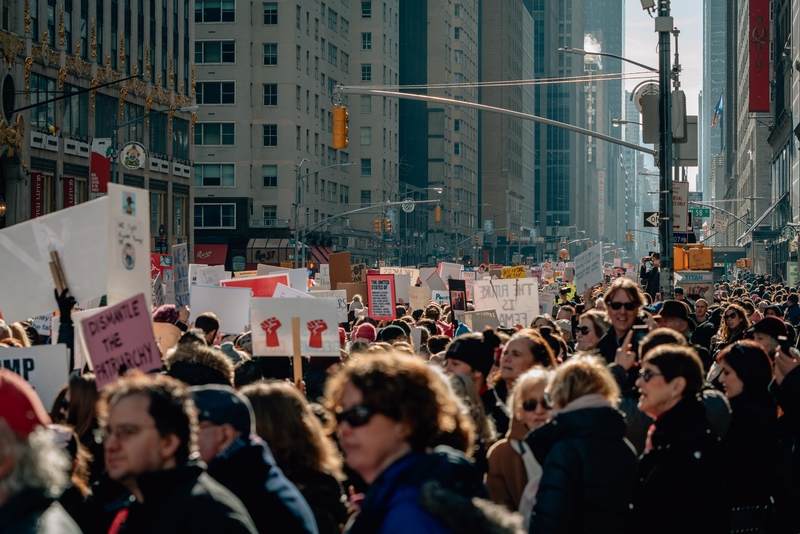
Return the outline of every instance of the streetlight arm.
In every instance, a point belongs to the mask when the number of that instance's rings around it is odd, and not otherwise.
[[[562,47],[557,50],[567,53],[570,53],[583,56],[589,55],[593,55],[609,57],[617,59],[640,67],[655,73],[660,71],[657,69],[632,60],[614,54],[603,52],[592,52],[580,49],[566,47]]]
[[[748,223],[739,217],[729,211],[723,209],[713,205],[694,201],[690,201],[689,204],[694,205],[698,205],[702,207],[705,207],[722,212],[734,218],[738,221],[744,223],[742,224],[748,225]]]
[[[439,201],[435,200],[411,200],[413,201],[393,202],[387,202],[373,205],[352,210],[328,217],[324,221],[320,221],[299,229],[302,233],[307,233],[326,224],[332,220],[345,216],[373,209],[381,207],[402,205],[410,202],[415,204],[430,203],[435,203]]]
[[[300,179],[305,178],[309,176],[318,172],[332,168],[347,166],[352,166],[357,164],[357,162],[349,162],[343,163],[335,164],[323,167],[299,176]]]

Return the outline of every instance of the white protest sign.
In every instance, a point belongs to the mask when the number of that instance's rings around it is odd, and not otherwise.
[[[249,288],[191,285],[191,315],[189,319],[190,323],[194,322],[201,313],[208,312],[213,312],[220,321],[220,334],[234,334],[242,332],[249,323],[249,303],[251,292]]]
[[[252,324],[252,347],[254,356],[289,356],[293,354],[293,346],[291,318],[296,317],[300,318],[301,342],[301,352],[303,356],[338,356],[340,349],[337,321],[337,299],[294,299],[250,298],[250,316]]]
[[[225,274],[224,265],[213,265],[215,266],[199,267],[193,271],[196,275],[196,279],[195,283],[199,285],[215,286],[219,286],[221,280],[227,279],[231,278]]]
[[[402,302],[407,305],[410,303],[410,296],[409,292],[410,282],[410,274],[394,274],[395,282],[395,286],[396,298],[397,302],[403,301]]]
[[[534,278],[523,278],[525,279],[489,280],[476,281],[474,288],[475,293],[474,304],[476,309],[480,310],[495,309],[498,315],[498,319],[501,325],[507,327],[513,327],[516,323],[528,328],[539,312],[538,280]]]
[[[555,294],[551,293],[539,292],[539,314],[552,314],[555,300]]]
[[[425,287],[409,286],[409,297],[412,310],[423,309],[430,304],[430,288]]]
[[[39,345],[27,348],[10,348],[0,347],[0,367],[10,370],[18,374],[34,388],[47,410],[52,406],[59,391],[69,381],[68,356],[68,350],[65,344],[57,345]]]
[[[275,286],[276,287],[272,297],[275,298],[315,298],[307,292],[302,292],[290,287],[280,283]]]
[[[289,276],[290,286],[295,289],[301,291],[308,291],[308,272],[306,268],[290,269],[260,264],[257,267],[258,275],[279,274],[286,274]],[[329,275],[320,276],[320,280],[326,277],[329,281]],[[325,265],[326,269],[329,266]]]
[[[596,245],[575,257],[575,273],[574,284],[579,292],[583,292],[585,285],[591,287],[598,283],[602,283],[604,279],[603,263],[602,258],[603,242],[598,242]]]
[[[437,272],[435,272],[430,275],[426,281],[426,285],[432,290],[436,290],[441,291],[447,290],[447,286],[443,280]]]
[[[383,275],[379,274],[375,275],[367,274],[367,307],[369,310],[369,317],[378,320],[392,320],[397,318],[396,313],[396,297],[394,275]]]
[[[431,300],[440,306],[442,306],[450,304],[450,298],[449,291],[431,290]]]
[[[189,274],[189,285],[198,284],[198,272],[200,269],[208,267],[206,264],[190,264],[188,272]]]
[[[32,325],[39,335],[46,336],[51,336],[51,325],[53,314],[51,313],[49,314],[36,316],[32,318]]]
[[[473,300],[473,286],[476,279],[476,273],[473,271],[461,271],[461,279],[465,281],[466,291],[467,300]]]
[[[108,267],[106,259],[108,255],[108,196],[14,225],[0,231],[0,272],[3,276],[3,282],[0,286],[0,311],[8,323],[24,320],[34,316],[52,312],[56,306],[54,295],[55,284],[49,265],[51,260],[50,251],[57,251],[71,295],[79,302],[107,294]],[[149,264],[149,252],[146,259]]]
[[[380,274],[408,274],[410,277],[410,285],[416,285],[417,281],[420,277],[420,270],[415,267],[380,267]]]
[[[166,294],[165,296],[164,285],[161,279],[161,273],[158,273],[152,281],[151,293],[152,299],[152,305],[156,308],[160,307],[161,305],[165,304]]]
[[[414,350],[416,354],[419,354],[421,346],[422,332],[424,328],[414,327],[411,330],[411,339]]]
[[[489,310],[480,310],[469,312],[459,312],[458,316],[458,320],[462,322],[473,332],[482,332],[489,328],[493,329],[497,327],[501,326],[498,318],[497,311],[493,309]]]
[[[181,244],[179,245],[173,245],[172,249],[173,263],[173,284],[175,303],[176,307],[188,306],[190,302],[189,256],[188,255],[188,244]]]
[[[165,291],[165,299],[164,304],[176,304],[174,285],[174,279],[168,279],[164,285]]]
[[[337,319],[338,323],[344,323],[348,322],[348,315],[347,294],[346,290],[312,290],[310,295],[315,298],[335,298],[337,301]]]
[[[319,264],[319,272],[317,276],[319,281],[319,285],[325,285],[330,286],[330,268],[329,264]],[[366,267],[363,263],[364,267],[364,274],[366,271]]]
[[[151,287],[150,268],[150,192],[143,189],[111,183],[108,187],[108,219],[107,238],[108,242],[107,255],[108,277],[107,304],[111,306],[138,294],[149,295]]]
[[[422,286],[428,286],[427,279],[434,273],[435,273],[437,269],[432,267],[423,267],[425,268],[420,268],[419,272],[419,276]]]

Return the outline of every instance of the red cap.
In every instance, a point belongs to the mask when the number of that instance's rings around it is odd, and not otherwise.
[[[21,438],[27,438],[38,426],[51,424],[51,420],[40,399],[32,387],[14,372],[4,369],[0,369],[0,419],[4,420],[14,434]]]
[[[340,340],[340,345],[344,346],[346,343],[346,330],[342,327],[338,327],[339,338]]]

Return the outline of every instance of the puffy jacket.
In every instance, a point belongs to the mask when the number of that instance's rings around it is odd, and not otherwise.
[[[317,528],[313,513],[297,487],[286,478],[282,471],[276,464],[271,452],[263,441],[256,437],[248,440],[240,438],[209,463],[208,474],[239,498],[247,509],[260,533],[302,534],[307,533],[317,534]]]
[[[7,534],[80,534],[81,530],[69,515],[54,498],[47,496],[39,490],[29,489],[11,496],[0,508],[0,532]]]
[[[530,433],[526,439],[536,458],[544,466],[530,525],[530,531],[538,533],[617,533],[625,531],[630,515],[630,506],[635,480],[637,459],[634,449],[625,438],[626,425],[622,413],[610,407],[595,407],[560,413],[546,424]]]
[[[630,533],[673,534],[677,532],[730,533],[730,501],[723,480],[719,449],[719,439],[712,425],[708,422],[705,409],[700,399],[683,399],[657,419],[651,437],[652,448],[640,458],[637,474],[637,485],[633,501],[633,515],[629,529]]]
[[[488,458],[488,471],[486,479],[486,484],[491,502],[503,505],[512,510],[518,510],[523,491],[528,481],[528,477],[523,459],[519,452],[513,447],[511,440],[522,441],[528,432],[522,422],[512,417],[509,431],[505,438],[497,442],[489,449]]]

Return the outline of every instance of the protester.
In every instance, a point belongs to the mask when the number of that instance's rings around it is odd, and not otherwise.
[[[69,477],[69,482],[58,501],[67,512],[73,515],[81,505],[91,494],[89,474],[89,464],[92,458],[88,450],[81,444],[78,435],[72,427],[67,425],[52,424],[47,427],[53,433],[56,446],[67,454],[70,467],[68,471]]]
[[[783,338],[788,341],[789,332],[786,325],[783,320],[777,317],[765,317],[746,331],[746,334],[753,340],[761,346],[767,354],[774,354],[779,347],[779,338]]]
[[[580,315],[578,326],[576,330],[577,334],[576,338],[577,342],[575,348],[579,351],[593,353],[602,337],[606,334],[610,327],[608,316],[604,313],[596,310],[590,310]]]
[[[747,330],[750,328],[751,324],[744,308],[737,304],[729,304],[725,309],[719,332],[717,335],[717,342],[712,352],[712,357],[715,357],[727,345],[744,339]]]
[[[485,413],[482,402],[472,378],[466,375],[450,374],[450,384],[457,398],[462,402],[468,413],[475,430],[475,441],[470,455],[481,476],[487,475],[488,467],[487,457],[489,449],[495,442],[497,438],[496,430],[493,422]]]
[[[610,286],[603,299],[608,308],[608,312],[611,322],[611,327],[597,344],[597,352],[609,363],[614,362],[618,348],[631,344],[634,353],[638,347],[632,337],[628,337],[634,325],[644,325],[645,321],[638,316],[640,308],[644,305],[644,298],[641,292],[634,282],[626,278],[618,278]]]
[[[204,472],[202,466],[193,461],[197,455],[197,412],[188,389],[184,384],[168,376],[134,374],[119,380],[105,389],[100,408],[107,470],[110,478],[123,484],[135,498],[129,506],[119,511],[110,526],[115,531],[139,532],[256,533],[256,528],[244,505],[235,495]]]
[[[246,507],[259,532],[316,533],[317,528],[310,508],[296,487],[288,481],[276,463],[268,447],[255,436],[255,417],[248,398],[227,386],[208,385],[191,388],[192,396],[197,407],[199,424],[197,436],[198,448],[201,460],[208,465],[208,474],[238,497]]]
[[[164,361],[164,365],[166,374],[181,381],[190,386],[214,384],[232,386],[234,382],[234,363],[219,350],[203,345],[199,340],[186,343],[182,340],[192,335],[191,330],[183,335],[177,346],[169,351]]]
[[[645,530],[650,533],[702,532],[730,533],[730,504],[719,455],[719,438],[707,418],[700,396],[703,385],[702,363],[694,350],[688,347],[665,345],[649,351],[645,354],[637,384],[640,391],[639,409],[656,419],[648,433],[645,453],[641,456],[637,472],[637,484],[633,496],[633,513],[628,530],[632,533]],[[664,506],[668,506],[669,513],[665,513]]]
[[[709,305],[705,298],[700,298],[695,301],[695,306],[694,308],[697,319],[697,323],[701,324],[708,319],[708,313]]]
[[[91,455],[92,459],[88,467],[91,482],[97,482],[105,468],[103,446],[96,441],[96,434],[99,428],[97,405],[99,398],[99,393],[97,389],[95,375],[91,373],[86,373],[82,375],[74,374],[70,377],[68,390],[65,395],[62,407],[62,414],[66,423],[74,428],[80,439],[81,444],[86,448]]]
[[[691,316],[691,312],[689,307],[685,300],[665,300],[661,309],[653,318],[659,327],[668,328],[677,332],[684,336],[688,341],[697,325],[695,321]],[[701,346],[689,344],[698,354],[705,370],[711,366],[711,359],[708,350]]]
[[[660,292],[660,253],[654,252],[649,256],[642,258],[642,264],[640,270],[640,277],[645,293],[649,294],[653,302],[657,301],[656,297]],[[648,262],[653,264],[649,271],[647,269]],[[607,305],[609,299],[604,299]]]
[[[329,440],[319,420],[294,386],[284,382],[273,382],[250,385],[241,392],[251,402],[255,416],[256,432],[270,448],[277,464],[286,476],[300,491],[313,512],[320,534],[340,532],[347,519],[346,498],[341,483],[344,477],[341,470],[342,460],[333,442]]]

